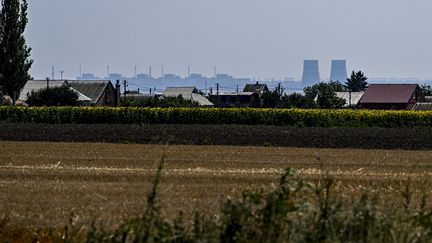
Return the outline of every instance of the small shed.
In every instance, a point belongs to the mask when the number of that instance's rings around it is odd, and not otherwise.
[[[363,96],[360,101],[363,108],[370,109],[386,109],[393,110],[412,109],[414,105],[418,102],[424,101],[424,97],[418,84],[370,84],[366,90]]]

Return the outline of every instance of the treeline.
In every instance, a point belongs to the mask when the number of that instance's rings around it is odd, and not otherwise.
[[[0,121],[14,123],[43,123],[66,124],[74,123],[87,124],[225,124],[252,125],[256,124],[263,125],[292,126],[319,127],[432,127],[432,111],[401,111],[377,110],[331,109],[265,109],[243,108],[169,108],[109,107],[24,107],[2,106],[0,110]]]

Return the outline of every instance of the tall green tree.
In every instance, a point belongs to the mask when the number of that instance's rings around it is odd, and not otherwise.
[[[354,69],[351,74],[351,77],[347,79],[347,81],[345,84],[347,90],[353,92],[357,92],[365,90],[367,88],[368,84],[366,81],[368,79],[364,74],[362,71],[355,72]]]
[[[28,20],[27,15],[28,5],[27,0],[2,0],[0,15],[0,88],[3,94],[9,95],[12,98],[14,105],[19,95],[19,92],[30,78],[30,76],[28,72],[34,60],[29,59],[31,50],[26,44],[24,33]]]

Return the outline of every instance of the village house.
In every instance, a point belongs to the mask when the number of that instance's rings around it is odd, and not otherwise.
[[[269,90],[266,84],[259,84],[259,82],[256,82],[256,84],[246,84],[243,90],[243,92],[252,92],[257,93],[260,97],[262,96],[264,92],[269,92]]]
[[[116,90],[112,84],[109,80],[78,80],[74,81],[68,81],[70,87],[85,95],[91,99],[90,104],[92,105],[113,106],[117,105],[116,97],[121,94],[118,89],[117,93]]]
[[[25,103],[28,97],[32,91],[37,91],[47,87],[56,87],[67,86],[71,89],[78,93],[78,101],[83,104],[92,105],[103,105],[112,106],[116,105],[116,91],[114,87],[109,80],[81,80],[77,81],[59,80],[29,80],[21,91],[19,96],[18,103]]]
[[[370,109],[380,109],[395,110],[412,109],[417,102],[424,102],[424,97],[418,84],[369,84],[369,85],[359,103],[363,108]]]

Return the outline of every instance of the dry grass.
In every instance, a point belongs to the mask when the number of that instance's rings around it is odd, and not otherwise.
[[[382,196],[389,197],[399,193],[401,183],[410,177],[415,184],[416,193],[431,195],[429,180],[432,174],[432,151],[361,150],[347,149],[314,149],[254,147],[202,146],[172,146],[158,145],[67,143],[19,142],[0,142],[0,218],[6,217],[15,225],[32,225],[61,227],[71,218],[81,222],[87,222],[95,218],[106,220],[106,224],[113,225],[123,219],[134,216],[142,210],[146,193],[149,188],[160,158],[166,156],[166,165],[161,186],[161,200],[171,214],[180,210],[188,212],[198,208],[213,212],[219,205],[219,200],[222,195],[234,195],[238,192],[268,185],[276,180],[284,168],[291,167],[298,169],[299,173],[311,178],[318,178],[325,170],[339,179],[337,190],[347,194],[358,193],[365,189],[379,192]]]

